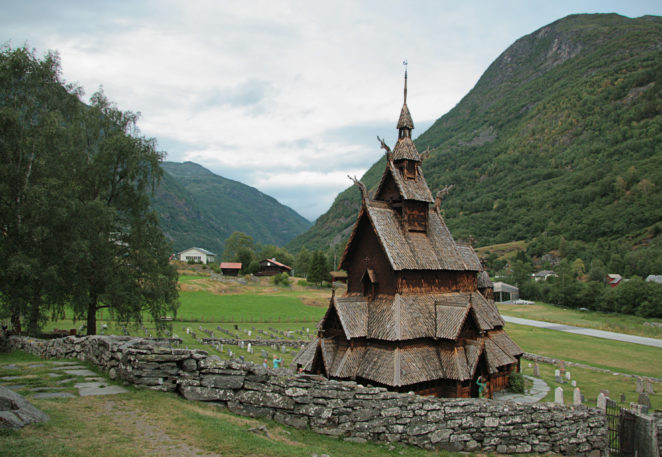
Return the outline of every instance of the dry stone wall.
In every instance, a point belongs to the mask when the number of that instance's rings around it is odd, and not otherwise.
[[[75,358],[88,361],[107,372],[111,378],[157,390],[178,392],[187,399],[219,403],[236,413],[254,417],[264,417],[298,428],[308,428],[319,433],[341,437],[349,441],[399,442],[426,448],[442,448],[460,451],[477,451],[505,453],[549,452],[583,456],[599,456],[606,448],[606,419],[601,410],[550,404],[524,404],[475,399],[442,399],[387,391],[383,388],[365,387],[352,382],[338,382],[317,376],[293,374],[287,370],[274,370],[234,361],[224,361],[203,351],[169,347],[166,342],[138,338],[109,336],[87,336],[45,340],[11,337],[9,347],[33,353],[42,357]]]

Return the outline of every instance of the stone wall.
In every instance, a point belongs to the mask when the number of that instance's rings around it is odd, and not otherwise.
[[[349,441],[399,442],[426,448],[441,448],[459,451],[473,451],[507,453],[551,452],[572,455],[600,455],[606,447],[606,418],[601,411],[583,406],[569,407],[548,403],[523,404],[476,399],[445,399],[390,392],[382,388],[365,387],[352,382],[339,382],[316,376],[294,374],[285,369],[274,370],[255,365],[221,360],[216,356],[209,356],[205,351],[174,348],[145,339],[126,337],[91,336],[43,340],[14,337],[10,338],[10,346],[45,357],[74,358],[88,361],[108,373],[111,378],[158,390],[180,392],[186,399],[219,403],[236,413],[254,417],[264,417],[298,428],[309,428],[318,433],[342,437]]]

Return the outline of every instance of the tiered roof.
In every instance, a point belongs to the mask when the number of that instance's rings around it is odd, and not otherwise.
[[[464,285],[462,291],[425,289],[419,293],[407,288],[395,292],[360,295],[356,291],[341,297],[333,296],[327,312],[318,325],[319,335],[304,348],[294,361],[306,370],[322,365],[326,376],[343,379],[358,378],[393,387],[401,387],[436,380],[466,381],[475,377],[482,357],[490,374],[498,372],[500,367],[515,364],[522,351],[503,331],[504,322],[493,302],[481,295],[474,283],[473,290]],[[479,259],[471,246],[456,243],[446,225],[427,185],[421,169],[421,159],[411,138],[413,123],[406,102],[406,77],[405,73],[405,99],[398,122],[399,138],[393,152],[387,151],[387,165],[373,200],[361,184],[363,204],[341,261],[341,268],[348,271],[348,277],[357,281],[357,273],[376,284],[375,272],[369,262],[387,262],[392,273],[421,278],[432,277],[440,279],[467,278],[482,271]],[[377,241],[380,248],[372,260],[355,258],[354,253],[366,237]],[[411,216],[414,226],[406,219]]]

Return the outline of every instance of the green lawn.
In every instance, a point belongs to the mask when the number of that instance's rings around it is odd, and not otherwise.
[[[131,388],[125,394],[56,399],[33,398],[35,391],[22,391],[30,402],[50,415],[50,421],[31,425],[19,430],[9,429],[0,430],[0,455],[4,457],[56,457],[60,456],[83,457],[126,457],[187,455],[237,457],[242,456],[307,457],[324,454],[348,457],[383,457],[398,455],[408,457],[465,456],[473,454],[455,454],[442,451],[434,452],[395,444],[357,444],[317,434],[308,430],[298,430],[270,421],[238,416],[212,403],[187,401],[174,394]],[[30,375],[34,385],[56,387],[57,379],[48,376],[46,368],[29,368],[36,361],[33,356],[17,352],[0,355],[0,373],[19,373]],[[19,366],[13,369],[5,368],[10,363]]]
[[[628,377],[609,375],[584,368],[566,366],[566,370],[571,373],[571,378],[575,380],[581,392],[585,397],[585,404],[592,407],[596,407],[597,397],[601,390],[608,390],[613,401],[620,402],[621,393],[625,393],[626,401],[619,406],[628,407],[630,402],[636,402],[639,395],[636,391],[636,380]],[[541,378],[551,387],[547,396],[541,402],[554,402],[554,389],[560,386],[563,390],[565,405],[571,405],[573,401],[573,389],[570,380],[563,384],[558,384],[555,379],[554,373],[558,366],[543,363],[539,365]],[[662,394],[660,384],[655,384],[655,394],[649,396],[653,409],[662,409]],[[533,375],[533,368],[528,366],[530,361],[522,360],[521,366],[523,374]]]
[[[177,315],[177,320],[192,322],[196,321],[204,322],[303,322],[318,321],[327,309],[303,304],[297,295],[288,292],[284,295],[276,294],[265,295],[239,294],[218,295],[205,291],[194,291],[192,292],[181,292],[180,297],[181,305]]]
[[[527,352],[570,361],[578,362],[601,368],[605,368],[619,372],[662,378],[662,349],[653,347],[615,341],[538,328],[507,323],[505,329],[510,336]]]
[[[568,309],[540,302],[537,302],[533,305],[497,304],[500,312],[505,315],[530,319],[609,331],[656,338],[662,338],[662,328],[644,325],[645,322],[660,321],[660,319],[648,319],[637,316],[614,313],[606,313],[594,311],[581,311],[573,309]]]

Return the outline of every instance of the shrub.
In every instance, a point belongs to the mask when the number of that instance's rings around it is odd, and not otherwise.
[[[304,279],[300,279],[302,280],[298,280],[297,285],[304,287],[308,286],[310,284]]]
[[[281,273],[273,276],[272,279],[273,284],[278,285],[282,285],[286,287],[290,287],[290,282],[288,273],[284,272]]]
[[[515,393],[521,393],[521,394],[525,393],[525,380],[524,376],[520,373],[511,373],[509,378],[508,385],[508,390]]]

